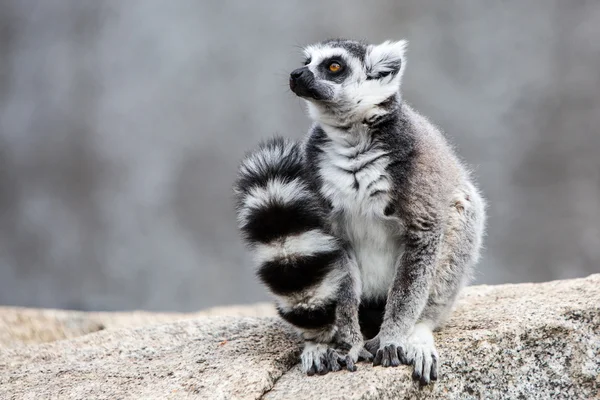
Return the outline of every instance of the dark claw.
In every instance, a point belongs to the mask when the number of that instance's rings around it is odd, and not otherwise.
[[[433,380],[437,380],[437,365],[438,361],[435,355],[429,354],[417,354],[413,362],[414,368],[412,376],[414,380],[418,380],[421,386],[427,385]]]
[[[346,369],[351,372],[355,372],[357,369],[351,357],[349,355],[345,357],[345,359]]]
[[[390,364],[389,361],[388,355],[386,351],[384,349],[383,353],[383,357],[381,362],[381,366],[384,367],[389,367]]]
[[[415,368],[416,369],[413,369],[412,379],[416,381],[421,381],[422,371],[420,371]]]
[[[386,345],[383,349],[379,349],[373,361],[374,366],[380,365],[384,367],[396,367],[400,365],[401,361],[399,357],[399,353],[404,354],[404,352],[401,348],[392,344],[390,345]]]
[[[383,351],[383,355],[382,366],[385,367],[389,367],[391,364],[391,355],[392,347],[394,346],[388,345],[384,347]]]
[[[422,367],[421,377],[419,382],[421,386],[424,386],[429,384],[430,382],[430,368],[427,370],[426,371],[427,366],[424,360]]]
[[[322,360],[321,363],[320,367],[317,369],[317,373],[320,375],[324,375],[328,373],[328,367],[325,360]]]
[[[429,384],[430,382],[429,377],[425,375],[423,375],[420,381],[419,380],[420,386],[425,386]]]
[[[431,380],[433,381],[437,381],[438,377],[438,361],[436,356],[434,356],[433,359],[433,361],[431,369]]]
[[[414,370],[413,368],[413,379],[421,381],[423,377],[423,366],[424,362],[423,357],[419,354],[418,353],[413,361]]]
[[[401,364],[406,365],[410,365],[410,363],[407,357],[405,349],[402,347],[398,347],[397,350],[398,357]]]
[[[381,365],[382,363],[383,354],[383,350],[379,349],[376,354],[373,361],[373,365],[376,366]]]
[[[330,348],[329,348],[327,352],[327,357],[330,371],[335,372],[340,370],[341,368],[339,362],[338,363],[339,356],[336,351]]]
[[[332,372],[336,372],[342,369],[341,368],[341,367],[337,360],[330,360],[330,371]]]
[[[390,355],[389,353],[390,360],[390,364],[392,367],[396,367],[400,365],[400,361],[398,356],[399,348],[397,348],[394,346],[390,346]]]
[[[307,374],[309,376],[313,376],[315,373],[316,372],[315,369],[314,365],[312,366],[308,369]]]

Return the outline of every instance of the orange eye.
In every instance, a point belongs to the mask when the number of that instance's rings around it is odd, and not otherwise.
[[[334,62],[330,64],[328,68],[330,71],[335,73],[336,72],[340,71],[342,67],[341,66],[339,63]]]

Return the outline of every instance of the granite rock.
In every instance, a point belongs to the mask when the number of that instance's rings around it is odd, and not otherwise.
[[[310,377],[301,374],[297,365],[300,345],[291,329],[274,317],[262,316],[168,315],[134,314],[130,320],[138,323],[107,324],[105,329],[86,334],[89,329],[72,330],[59,341],[37,344],[24,344],[0,347],[0,399],[89,399],[172,399],[187,398],[210,399],[383,399],[413,398],[450,399],[591,399],[600,396],[600,275],[592,275],[587,278],[532,284],[476,286],[465,289],[455,312],[445,328],[436,334],[441,361],[439,381],[423,388],[412,381],[409,367],[383,368],[361,363],[357,372],[340,372]],[[104,321],[127,320],[127,314],[114,314],[112,319],[106,314]],[[255,308],[255,315],[269,315],[273,308]],[[71,315],[86,321],[86,313],[76,313]],[[8,309],[0,309],[0,319],[7,323],[1,316]],[[228,313],[225,308],[216,314]]]

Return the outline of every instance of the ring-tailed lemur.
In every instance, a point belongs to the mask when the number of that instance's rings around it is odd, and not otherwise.
[[[485,222],[485,205],[466,168],[438,129],[403,101],[400,91],[401,80],[406,64],[405,55],[406,41],[369,45],[351,40],[329,40],[305,48],[306,65],[293,71],[290,77],[290,89],[307,101],[309,113],[314,122],[306,146],[306,163],[316,169],[313,186],[329,204],[333,234],[348,244],[350,255],[357,260],[357,271],[349,276],[359,278],[354,295],[360,299],[359,317],[367,340],[365,346],[374,356],[373,365],[394,366],[404,363],[414,365],[413,377],[424,383],[437,379],[438,356],[432,333],[448,317],[459,291],[468,281],[479,256]]]
[[[329,345],[335,338],[342,338],[350,325],[352,332],[359,332],[358,321],[354,315],[344,320],[355,319],[351,324],[338,328],[336,315],[352,314],[355,309],[352,305],[338,305],[338,299],[350,296],[343,291],[353,291],[349,258],[341,240],[331,234],[327,211],[318,193],[312,191],[310,184],[310,170],[306,165],[300,144],[280,138],[274,138],[263,143],[253,152],[248,154],[241,164],[238,179],[234,187],[236,197],[238,221],[244,239],[251,248],[256,260],[258,277],[275,296],[279,315],[299,330],[306,344],[301,357],[303,370],[310,375],[317,373],[321,374],[345,368],[354,372],[357,358],[350,355],[356,353],[366,359],[373,358],[362,347],[362,340],[355,338],[356,347],[353,352],[342,354]],[[346,343],[353,340],[341,340]]]
[[[345,277],[327,295],[335,297],[337,309],[332,334],[320,335],[321,348],[333,337],[331,347],[346,342],[351,363],[359,358],[363,342],[361,332],[368,340],[364,345],[374,356],[374,365],[396,366],[402,363],[414,365],[413,377],[424,383],[437,379],[438,357],[432,333],[448,317],[459,291],[468,281],[471,271],[479,256],[485,222],[484,203],[465,168],[437,128],[402,101],[399,84],[406,64],[404,54],[406,43],[402,41],[370,45],[348,40],[330,40],[305,48],[306,66],[291,72],[290,89],[307,101],[309,112],[315,123],[305,144],[303,165],[311,170],[303,176],[316,201],[323,201],[326,216],[325,231],[341,242],[341,262],[333,269]],[[334,350],[307,351],[303,353],[303,369],[308,372],[315,371],[309,361],[329,352]],[[326,281],[322,276],[311,283],[317,290],[297,292],[308,293],[307,301],[325,290]],[[263,158],[274,165],[287,157],[276,157],[272,152]],[[238,194],[253,187],[242,179],[238,183]],[[297,235],[284,236],[284,244]],[[280,275],[284,280],[286,271],[282,265]],[[237,209],[243,223],[243,208]],[[281,218],[281,227],[289,222]],[[300,273],[314,274],[308,269]],[[321,365],[329,362],[325,356]],[[289,247],[285,254],[294,253]]]

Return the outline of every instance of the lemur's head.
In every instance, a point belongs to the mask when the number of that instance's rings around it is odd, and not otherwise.
[[[293,71],[290,76],[290,87],[293,92],[307,101],[310,114],[314,120],[333,126],[347,126],[376,116],[384,112],[384,105],[389,105],[389,100],[399,95],[401,79],[406,64],[404,55],[407,43],[403,40],[394,42],[388,41],[378,45],[370,45],[350,40],[334,39],[305,47],[304,52],[306,57],[304,66]]]

